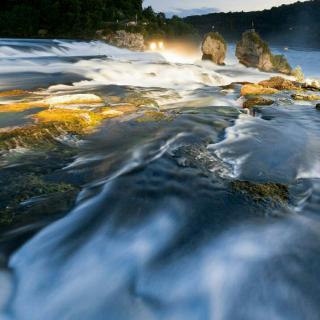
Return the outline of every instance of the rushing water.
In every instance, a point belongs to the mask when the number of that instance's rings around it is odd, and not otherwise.
[[[161,109],[172,115],[169,121],[139,123],[131,116],[108,121],[79,147],[79,155],[62,170],[63,175],[83,177],[83,186],[74,209],[62,219],[50,224],[9,256],[9,267],[0,271],[0,319],[52,320],[61,319],[151,319],[179,320],[270,319],[320,319],[318,276],[320,271],[320,222],[318,214],[320,206],[320,113],[309,103],[294,104],[290,99],[279,99],[274,106],[264,108],[254,117],[243,112],[237,90],[222,86],[238,81],[257,81],[271,76],[236,64],[230,59],[225,67],[217,67],[190,57],[180,57],[171,53],[134,53],[94,42],[0,40],[0,89],[43,89],[44,94],[61,95],[73,93],[94,93],[104,97],[131,92],[141,92],[157,101]],[[275,205],[267,201],[258,201],[232,188],[230,183],[236,179],[263,183],[268,182],[289,184],[290,204]],[[309,77],[320,77],[319,52],[288,50],[288,57],[294,64],[299,55]],[[0,127],[19,125],[28,120],[28,114],[0,116]]]

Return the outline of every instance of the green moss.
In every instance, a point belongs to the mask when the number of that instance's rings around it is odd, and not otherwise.
[[[260,36],[257,32],[250,31],[246,31],[243,35],[243,39],[246,41],[251,42],[253,42],[263,49],[263,53],[266,54],[271,54],[271,51],[267,42],[263,41]]]
[[[210,32],[204,37],[207,38],[205,37],[210,37],[212,39],[222,42],[227,49],[227,44],[225,40],[221,34],[217,32]]]
[[[273,183],[266,183],[262,184],[254,183],[247,181],[233,181],[231,184],[232,188],[236,191],[247,195],[251,197],[257,201],[270,200],[274,202],[280,202],[284,203],[288,202],[289,198],[289,191],[287,186],[283,184]]]
[[[70,208],[74,201],[79,190],[77,186],[64,182],[59,181],[57,182],[48,181],[44,175],[38,175],[29,171],[28,173],[17,175],[6,181],[7,183],[3,185],[0,191],[0,227],[16,226],[29,222],[39,222],[40,217],[44,217],[47,218],[58,213],[63,213]],[[29,204],[26,202],[32,199],[37,199]]]
[[[40,124],[23,127],[8,131],[0,133],[0,150],[8,150],[13,149],[18,147],[49,148],[58,144],[56,138],[68,134],[80,135],[84,134],[83,126],[79,123],[75,123],[69,124],[71,123],[40,123]]]

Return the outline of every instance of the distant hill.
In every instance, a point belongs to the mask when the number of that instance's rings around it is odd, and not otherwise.
[[[255,29],[259,32],[261,36],[273,44],[277,44],[287,46],[303,46],[320,48],[320,0],[312,0],[314,1],[299,2],[289,5],[283,5],[279,7],[275,7],[269,10],[249,12],[221,13],[216,13],[198,16],[191,16],[184,19],[187,23],[192,24],[202,35],[212,30],[212,26],[224,36],[229,41],[235,41],[239,40],[242,33],[246,30],[252,27],[252,22],[254,22]]]

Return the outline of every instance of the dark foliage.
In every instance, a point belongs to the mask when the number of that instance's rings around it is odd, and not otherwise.
[[[187,24],[180,18],[167,19],[163,13],[155,13],[151,7],[145,8],[142,7],[143,0],[2,0],[0,14],[0,36],[5,37],[60,37],[67,38],[71,37],[84,38],[91,38],[95,35],[97,30],[111,30],[123,28],[125,22],[138,20],[141,23],[132,31],[140,31],[150,36],[169,37],[178,37],[183,36],[193,37],[198,34],[193,27]]]
[[[186,22],[191,24],[202,34],[208,33],[214,25],[216,31],[220,32],[228,41],[236,41],[240,39],[242,33],[246,30],[252,28],[252,22],[254,22],[254,27],[264,39],[275,44],[304,46],[315,47],[320,47],[320,0],[312,0],[314,1],[299,2],[289,5],[284,5],[267,10],[256,12],[216,13],[200,16],[194,16],[185,18]]]

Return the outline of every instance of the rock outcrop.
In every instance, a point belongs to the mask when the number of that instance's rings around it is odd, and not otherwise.
[[[262,40],[258,34],[253,30],[249,30],[242,35],[242,39],[238,43],[236,49],[236,55],[239,60],[239,62],[248,67],[253,67],[257,68],[262,71],[269,72],[278,72],[286,74],[290,74],[292,70],[289,64],[284,56],[280,55],[273,55],[267,43]]]
[[[285,90],[289,91],[294,90],[298,90],[299,88],[293,81],[286,79],[282,77],[273,77],[268,80],[266,80],[259,82],[259,86],[260,85],[266,88],[271,88],[279,90]]]
[[[139,33],[134,33],[128,32],[124,30],[120,30],[109,35],[104,38],[109,44],[116,46],[120,48],[125,48],[134,51],[144,51],[145,47],[145,43],[143,35]]]
[[[215,32],[209,32],[205,37],[202,44],[202,52],[203,54],[202,59],[205,60],[209,60],[219,65],[224,65],[224,63],[227,51],[227,45],[225,41],[221,35],[219,33]]]

